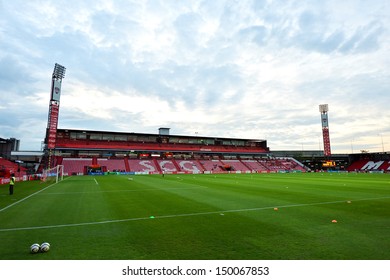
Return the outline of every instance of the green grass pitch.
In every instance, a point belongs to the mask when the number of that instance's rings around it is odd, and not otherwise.
[[[57,184],[34,182],[18,182],[13,196],[8,195],[8,185],[0,186],[0,260],[42,260],[46,259],[61,260],[148,260],[152,259],[161,260],[216,260],[220,259],[249,260],[263,259],[268,260],[360,260],[390,260],[390,174],[357,174],[315,173],[297,174],[225,174],[185,175],[89,176],[69,177]],[[52,248],[46,253],[30,254],[29,249],[31,244],[49,242]]]

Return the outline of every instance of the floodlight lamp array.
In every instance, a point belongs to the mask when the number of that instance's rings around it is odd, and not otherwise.
[[[319,105],[319,110],[321,113],[325,113],[328,112],[328,104],[321,104],[323,105]]]
[[[63,79],[65,77],[65,73],[66,69],[65,67],[59,64],[55,63],[55,65],[53,73],[53,78],[59,79]]]

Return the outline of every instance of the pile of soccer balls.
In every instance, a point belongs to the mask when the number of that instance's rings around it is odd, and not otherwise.
[[[34,254],[36,253],[43,252],[48,252],[50,249],[50,244],[47,242],[45,242],[40,245],[37,243],[32,244],[30,247],[30,252]]]

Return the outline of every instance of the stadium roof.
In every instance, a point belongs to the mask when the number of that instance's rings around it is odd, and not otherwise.
[[[66,132],[87,133],[91,134],[95,133],[106,134],[127,135],[131,135],[152,136],[167,136],[171,137],[188,138],[197,139],[201,138],[206,139],[229,140],[241,140],[253,142],[264,142],[267,140],[263,139],[254,139],[238,138],[220,137],[214,136],[192,135],[182,135],[168,134],[170,135],[155,133],[145,133],[129,132],[107,131],[88,130],[82,129],[64,129],[60,128],[56,130],[58,131],[56,132]]]

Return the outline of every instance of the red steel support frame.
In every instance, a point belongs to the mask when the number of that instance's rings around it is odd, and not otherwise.
[[[324,156],[331,156],[331,148],[330,144],[329,129],[328,127],[323,127],[322,130],[323,137],[324,149]]]

